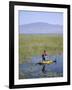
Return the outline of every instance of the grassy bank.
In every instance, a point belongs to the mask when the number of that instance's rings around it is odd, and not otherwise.
[[[61,35],[49,35],[45,34],[39,35],[41,34],[37,35],[39,34],[33,35],[28,34],[30,35],[27,34],[27,35],[22,34],[19,34],[19,56],[20,64],[26,62],[26,59],[30,59],[32,56],[36,56],[39,55],[37,56],[41,55],[44,50],[45,50],[49,53],[47,54],[54,54],[52,55],[57,54],[63,51],[63,36]]]

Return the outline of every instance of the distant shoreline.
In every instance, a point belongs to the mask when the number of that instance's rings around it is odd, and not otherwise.
[[[53,33],[43,33],[45,34],[39,33],[28,33],[30,34],[26,33],[28,34],[24,33],[26,34],[22,33],[19,33],[19,35],[44,35],[55,36],[63,36],[63,34],[59,34]]]

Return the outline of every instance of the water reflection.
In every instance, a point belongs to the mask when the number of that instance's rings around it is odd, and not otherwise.
[[[46,65],[43,65],[42,70],[43,73],[46,73],[45,66]]]
[[[42,60],[40,56],[36,57],[33,57],[30,63],[30,59],[29,62],[22,64],[19,65],[19,77],[20,79],[24,79],[27,78],[25,79],[30,78],[35,78],[48,77],[62,77],[63,75],[63,56],[61,55],[56,55],[58,56],[54,56],[50,57],[52,56],[48,57],[48,58],[54,61],[55,59],[56,61],[56,62],[52,64],[48,65],[49,64],[39,64],[37,63],[42,61]]]

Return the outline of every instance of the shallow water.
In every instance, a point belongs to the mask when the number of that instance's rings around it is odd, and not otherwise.
[[[42,78],[43,76],[43,78],[47,77],[51,78],[49,77],[62,77],[63,75],[63,55],[58,55],[52,56],[50,55],[46,57],[46,60],[50,60],[57,61],[55,63],[51,64],[50,65],[46,64],[41,65],[37,64],[38,62],[42,61],[42,60],[41,56],[32,57],[32,60],[27,60],[27,63],[21,64],[19,66],[19,78],[21,79],[34,78]]]

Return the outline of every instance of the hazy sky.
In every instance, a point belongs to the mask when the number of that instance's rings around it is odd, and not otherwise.
[[[40,22],[52,24],[63,25],[63,13],[61,12],[44,12],[32,11],[28,11],[20,10],[19,13],[19,25],[21,25],[33,23]]]

